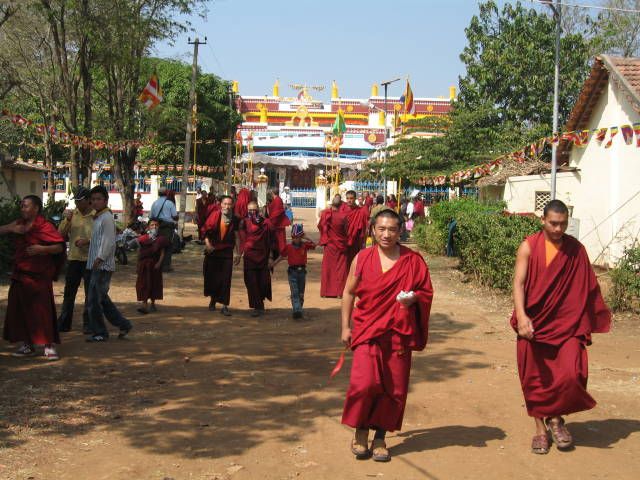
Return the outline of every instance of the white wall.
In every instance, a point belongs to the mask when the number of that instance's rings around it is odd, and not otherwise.
[[[640,234],[640,149],[635,146],[636,137],[631,145],[625,145],[621,131],[613,140],[612,148],[603,148],[609,136],[599,146],[593,135],[586,148],[573,148],[570,157],[570,164],[580,169],[581,181],[581,188],[576,191],[574,217],[581,219],[580,239],[587,249],[593,263],[613,265],[622,255],[625,247],[631,244]],[[588,128],[592,129],[602,127],[619,126],[640,122],[640,114],[633,109],[627,98],[626,90],[620,90],[613,82],[609,82],[592,114]]]
[[[5,181],[11,183],[17,196],[22,197],[29,195],[42,195],[42,189],[43,179],[41,171],[24,170],[9,168],[2,168],[2,177],[0,177],[0,198],[12,198],[13,196],[10,191],[9,186],[5,184]]]
[[[507,204],[507,208],[510,212],[519,213],[531,213],[535,212],[535,195],[536,191],[550,191],[550,174],[541,174],[537,175],[510,177],[507,181],[504,188],[503,199]],[[557,176],[556,190],[558,199],[566,203],[570,206],[574,206],[574,192],[580,188],[580,181],[578,173],[574,172],[559,172]]]

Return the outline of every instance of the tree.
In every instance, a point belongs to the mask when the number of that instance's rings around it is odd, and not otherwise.
[[[595,26],[596,34],[601,43],[602,52],[605,52],[626,57],[634,56],[636,57],[640,56],[640,13],[625,12],[617,10],[605,10],[599,13],[595,21]],[[634,10],[640,10],[640,0],[607,0],[604,6],[610,8]]]

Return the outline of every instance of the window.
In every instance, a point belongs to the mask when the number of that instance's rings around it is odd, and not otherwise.
[[[535,212],[539,212],[543,211],[547,203],[551,200],[551,196],[550,191],[535,191]]]

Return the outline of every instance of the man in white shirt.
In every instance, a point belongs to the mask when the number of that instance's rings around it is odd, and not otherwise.
[[[159,197],[152,205],[148,219],[158,220],[160,225],[158,235],[166,237],[170,245],[165,250],[165,254],[162,267],[163,272],[171,271],[171,258],[173,250],[173,240],[175,232],[176,224],[178,217],[176,206],[167,196],[167,191],[166,187],[160,187],[158,191]]]
[[[290,188],[287,186],[285,186],[280,196],[284,204],[285,208],[290,208],[291,206],[291,197]]]

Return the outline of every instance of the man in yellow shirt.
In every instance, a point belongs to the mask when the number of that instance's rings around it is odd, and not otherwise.
[[[81,281],[84,283],[85,297],[85,304],[83,312],[83,333],[87,333],[89,329],[89,323],[86,300],[88,291],[90,271],[86,269],[90,241],[95,212],[91,206],[89,190],[83,187],[78,187],[74,194],[76,209],[67,216],[61,223],[58,231],[66,238],[69,243],[68,260],[65,280],[64,297],[63,303],[58,321],[58,331],[67,332],[71,330],[76,295]]]

